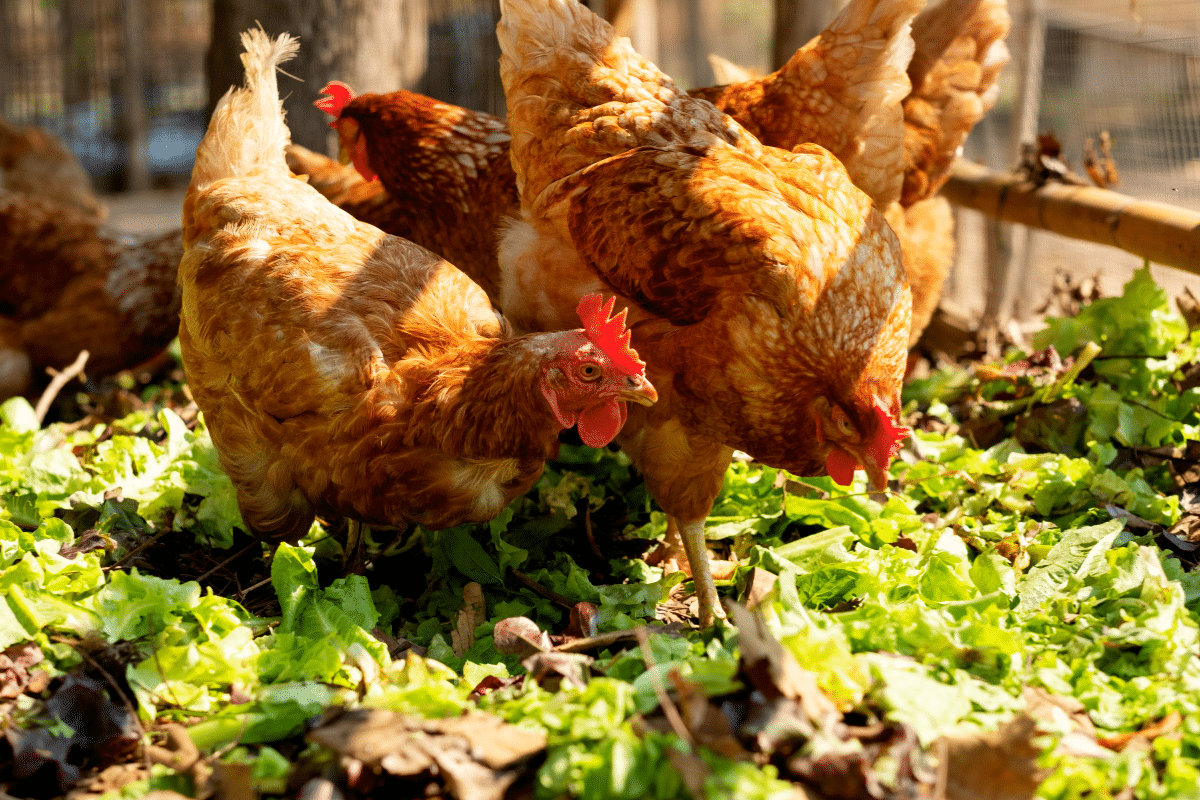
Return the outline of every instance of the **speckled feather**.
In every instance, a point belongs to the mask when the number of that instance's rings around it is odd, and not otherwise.
[[[508,125],[494,116],[443,103],[413,92],[400,91],[387,94],[366,94],[353,99],[341,112],[342,118],[357,120],[366,139],[370,164],[391,196],[386,216],[379,215],[377,224],[389,233],[409,239],[450,260],[483,286],[490,296],[496,297],[496,232],[503,218],[516,215],[518,202],[509,151]]]
[[[1011,25],[1006,0],[943,0],[919,15],[912,28],[917,50],[909,73],[915,89],[904,101],[905,131],[904,143],[905,175],[901,202],[907,206],[933,195],[948,178],[949,167],[970,131],[995,104],[999,93],[998,76],[1010,57],[1004,39]]]
[[[810,401],[818,394],[832,395],[866,431],[876,401],[898,414],[911,303],[894,234],[835,158],[817,145],[793,153],[762,146],[738,124],[706,102],[687,97],[600,21],[572,0],[504,0],[499,31],[517,175],[525,177],[524,221],[510,229],[501,250],[503,308],[519,321],[545,325],[554,317],[540,308],[548,296],[521,290],[535,284],[586,288],[588,274],[632,301],[633,340],[661,397],[650,410],[633,409],[620,441],[641,468],[664,510],[683,519],[704,518],[733,447],[806,475],[825,471]]]
[[[7,320],[11,329],[5,359],[28,359],[29,369],[23,378],[10,368],[0,367],[8,378],[0,382],[0,398],[32,390],[44,382],[45,367],[61,368],[72,362],[81,350],[88,349],[87,375],[98,378],[135,366],[160,352],[175,337],[180,299],[175,276],[183,248],[180,231],[141,239],[120,234],[99,224],[92,215],[46,198],[0,190],[0,316]]]

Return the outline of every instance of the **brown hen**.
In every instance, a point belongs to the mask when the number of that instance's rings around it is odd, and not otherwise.
[[[450,263],[411,243],[356,220],[289,173],[284,157],[287,140],[274,69],[297,48],[287,34],[272,42],[261,30],[243,34],[246,90],[232,91],[219,103],[198,153],[184,208],[183,305],[179,333],[189,384],[210,429],[222,465],[234,483],[244,521],[258,533],[291,540],[307,532],[317,512],[339,513],[363,522],[395,526],[416,522],[432,529],[489,519],[538,478],[562,428],[578,424],[583,441],[599,447],[614,437],[626,418],[626,402],[651,404],[656,396],[624,332],[622,316],[610,321],[598,295],[583,299],[578,308],[586,329],[517,337],[495,313],[482,290]]]
[[[635,409],[618,441],[645,476],[650,489],[681,534],[699,595],[702,621],[710,621],[717,603],[704,543],[704,524],[735,449],[800,475],[828,474],[844,485],[861,466],[876,487],[884,487],[891,458],[906,432],[898,423],[911,301],[895,236],[867,195],[852,184],[843,166],[822,146],[803,145],[790,152],[768,147],[710,103],[690,97],[616,35],[611,26],[573,0],[502,0],[498,30],[522,220],[507,228],[500,248],[501,306],[516,325],[537,330],[564,328],[577,297],[600,288],[614,288],[629,304],[634,340],[662,397],[653,409]]]
[[[175,275],[182,255],[181,231],[139,239],[108,229],[89,214],[47,198],[0,190],[0,399],[36,390],[46,379],[46,367],[61,368],[71,363],[81,350],[88,350],[87,374],[97,379],[135,366],[161,352],[176,334],[180,301]]]
[[[323,90],[328,95],[316,104],[332,116],[343,149],[365,180],[372,180],[377,174],[386,188],[410,213],[389,218],[385,231],[413,240],[459,266],[492,297],[497,297],[497,232],[501,220],[518,213],[506,123],[489,114],[471,111],[407,91],[355,97],[346,85],[334,81]]]
[[[912,43],[906,44],[908,23],[924,0],[852,0],[823,33],[798,50],[781,69],[770,75],[726,86],[694,91],[739,120],[765,143],[786,149],[810,141],[827,147],[844,162],[855,184],[872,196],[898,234],[913,295],[913,317],[910,344],[915,344],[935,310],[954,255],[953,220],[948,202],[933,196],[948,177],[949,166],[969,133],[996,101],[998,75],[1009,56],[1003,40],[1010,24],[1005,0],[942,0],[924,9],[911,23]],[[897,69],[907,72],[909,81],[897,81]]]

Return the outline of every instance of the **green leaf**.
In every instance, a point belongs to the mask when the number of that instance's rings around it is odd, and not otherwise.
[[[455,568],[469,579],[484,585],[503,584],[503,576],[496,562],[471,535],[466,525],[438,532],[439,544],[448,554]]]

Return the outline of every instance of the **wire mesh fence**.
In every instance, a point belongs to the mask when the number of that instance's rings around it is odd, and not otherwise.
[[[205,83],[203,61],[208,42],[210,0],[61,0],[0,0],[0,113],[14,122],[40,126],[65,139],[103,189],[116,189],[126,184],[131,141],[138,141],[145,152],[141,154],[152,173],[163,176],[188,174],[204,123]],[[130,131],[130,120],[141,117],[144,131]]]
[[[40,125],[65,138],[104,189],[120,188],[129,157],[131,107],[139,104],[145,115],[147,162],[153,175],[185,174],[204,124],[208,94],[204,70],[213,0],[0,0],[0,113],[15,122]],[[1085,140],[1108,130],[1123,192],[1200,207],[1200,5],[1193,0],[1083,0],[1035,0],[1044,7],[1044,51],[1037,128],[1056,132],[1068,162],[1079,171]],[[714,81],[705,56],[711,51],[761,72],[768,66],[772,5],[761,0],[627,0],[651,5],[659,64],[687,87]],[[428,66],[419,88],[444,99],[502,115],[504,108],[493,29],[498,13],[497,0],[430,0]],[[1010,69],[998,107],[968,142],[968,154],[1001,170],[1012,166],[1011,134],[1017,89]],[[1032,0],[1010,0],[1017,23],[1011,39],[1030,36],[1020,26],[1019,8]],[[142,23],[133,31],[123,31],[134,11]],[[139,80],[127,80],[132,69]]]

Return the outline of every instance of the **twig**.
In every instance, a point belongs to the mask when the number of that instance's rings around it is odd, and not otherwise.
[[[271,578],[268,577],[238,592],[235,598],[238,602],[243,602],[247,595],[255,590],[271,583]]]
[[[223,568],[242,556],[255,546],[262,547],[262,542],[256,540],[238,552],[228,557],[194,580],[199,583],[211,576],[215,572]]]
[[[101,674],[118,695],[138,730],[140,738],[145,738],[147,731],[138,716],[136,707],[121,687],[106,669],[79,645],[82,644],[77,640],[73,640],[60,636],[52,636],[50,640],[66,644],[71,647],[86,661]],[[143,746],[142,755],[145,768],[149,772],[151,768],[149,757]]]
[[[606,561],[596,542],[590,518],[590,503],[585,506],[585,517],[584,517],[586,536],[592,552],[600,563],[602,564]]]
[[[655,670],[656,664],[649,647],[647,631],[644,626],[639,626],[635,631],[644,660],[651,675],[651,680],[653,688],[664,714],[676,735],[690,746],[694,746],[695,742],[690,732],[687,728],[676,706],[669,696],[660,676]]]
[[[90,354],[88,350],[82,350],[73,363],[55,374],[39,399],[35,409],[35,415],[38,425],[40,426],[49,410],[51,403],[64,386],[72,379],[82,373]]]
[[[120,568],[135,556],[167,534],[173,532],[170,528],[155,534],[141,543],[115,563],[101,568],[106,571]]]
[[[568,609],[573,607],[574,603],[565,597],[541,585],[529,576],[514,569],[510,568],[511,574],[520,582],[535,592],[552,601]]]

